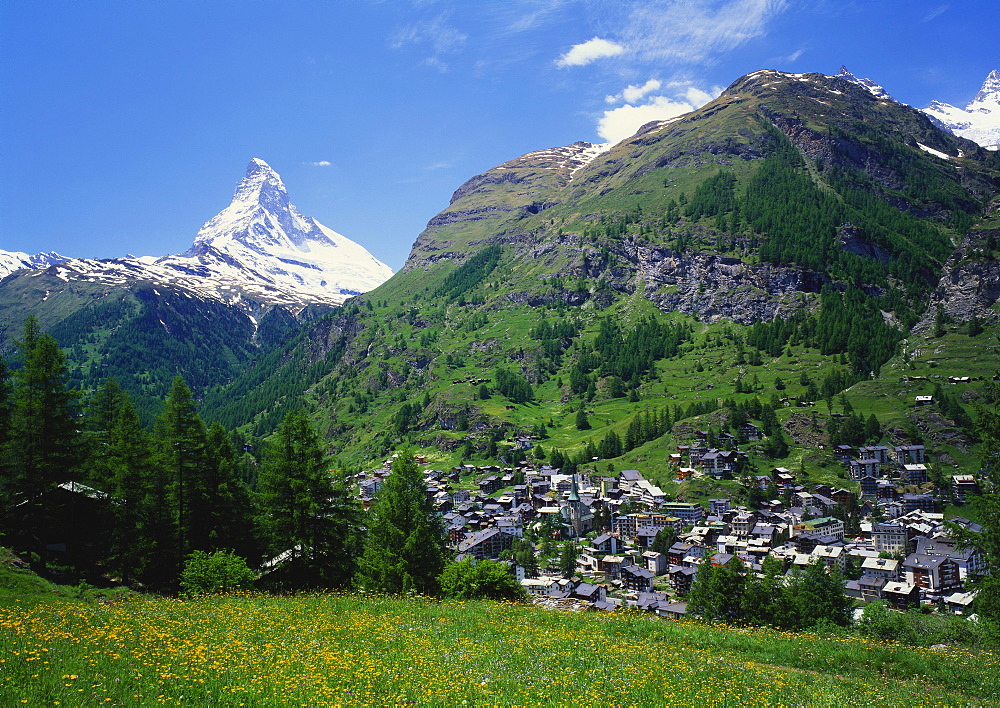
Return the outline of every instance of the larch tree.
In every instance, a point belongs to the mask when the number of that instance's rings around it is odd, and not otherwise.
[[[211,462],[208,452],[206,427],[197,412],[193,395],[184,380],[178,376],[174,380],[165,403],[164,413],[159,420],[156,432],[168,477],[169,502],[175,519],[177,573],[179,577],[181,561],[193,550],[206,550],[211,547],[210,532],[210,516],[214,502],[213,491],[207,488]]]
[[[155,454],[152,438],[142,425],[128,395],[123,392],[116,397],[117,408],[107,421],[110,427],[101,439],[102,472],[105,477],[106,491],[116,500],[112,507],[111,552],[107,565],[127,583],[134,579],[158,581],[161,569],[157,568],[165,558],[170,558],[174,549],[172,519],[161,506],[163,495],[163,471]]]
[[[232,551],[245,559],[257,557],[259,549],[255,527],[256,512],[249,489],[242,479],[240,456],[229,434],[219,422],[215,422],[208,429],[206,438],[209,460],[207,487],[214,491],[214,501],[211,507],[207,524],[211,551]]]
[[[30,316],[25,322],[23,339],[19,344],[23,354],[23,366],[15,372],[14,400],[10,415],[10,436],[12,444],[8,446],[12,472],[10,480],[14,498],[18,500],[13,522],[26,536],[26,541],[37,550],[41,564],[45,564],[45,545],[41,538],[48,523],[44,496],[62,483],[74,480],[82,457],[76,423],[78,392],[68,388],[68,371],[62,351],[51,336],[42,333],[36,319]]]
[[[363,588],[391,593],[415,592],[434,596],[439,590],[438,578],[451,556],[446,546],[443,527],[427,496],[424,481],[409,451],[403,451],[397,457],[391,474],[387,477],[367,523],[368,531],[358,569],[357,584]]]
[[[345,585],[351,580],[358,546],[358,510],[341,473],[333,471],[323,449],[320,436],[304,411],[287,414],[282,423],[259,480],[262,502],[262,522],[272,553],[290,552],[290,575],[293,583],[302,585],[336,587]]]

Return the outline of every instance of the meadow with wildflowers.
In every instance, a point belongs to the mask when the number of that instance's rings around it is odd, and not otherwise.
[[[440,601],[424,597],[398,598],[359,594],[316,594],[285,597],[254,594],[214,596],[191,600],[138,596],[108,604],[50,595],[0,597],[0,705],[448,705],[978,705],[1000,702],[1000,660],[995,653],[950,649],[937,651],[877,643],[848,634],[824,636],[767,630],[712,627],[629,613],[562,614],[516,603]]]

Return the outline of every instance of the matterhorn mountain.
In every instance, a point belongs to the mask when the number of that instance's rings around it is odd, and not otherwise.
[[[280,176],[263,160],[255,158],[249,164],[244,179],[240,182],[230,205],[202,226],[191,249],[181,255],[142,260],[157,266],[176,270],[180,275],[193,274],[219,281],[241,281],[266,285],[300,295],[310,300],[340,303],[346,297],[373,289],[393,275],[391,269],[376,259],[363,247],[311,218],[304,216],[292,205]]]
[[[922,109],[936,124],[955,135],[969,139],[990,150],[1000,150],[1000,71],[993,70],[987,77],[978,93],[963,109],[943,102],[934,101],[926,108]]]
[[[33,255],[21,252],[15,252],[0,250],[0,279],[15,271],[23,269],[35,269],[44,268],[56,263],[67,260],[67,258],[54,252],[41,253]]]
[[[131,287],[141,283],[167,286],[197,297],[235,306],[254,318],[276,305],[295,313],[307,306],[334,307],[352,296],[373,289],[393,275],[390,268],[373,257],[366,249],[309,217],[303,216],[290,202],[282,179],[265,161],[254,158],[229,205],[201,227],[191,248],[183,254],[160,257],[125,257],[114,259],[67,259],[55,254],[42,254],[25,261],[25,254],[12,254],[9,259],[0,259],[0,273],[8,260],[13,268],[32,268],[44,270],[24,271],[25,276],[53,282],[43,290],[46,299],[70,284],[88,283],[108,288]]]
[[[834,77],[846,80],[863,87],[867,90],[875,97],[879,99],[897,102],[882,86],[876,83],[869,78],[860,78],[848,70],[846,66],[842,65],[838,73]]]
[[[104,259],[64,258],[55,254],[0,254],[0,313],[0,356],[14,350],[24,318],[31,315],[69,351],[79,366],[73,373],[73,383],[87,390],[113,376],[148,415],[155,409],[174,376],[181,373],[192,388],[201,391],[230,379],[254,358],[279,346],[298,328],[334,310],[352,296],[373,289],[391,276],[393,272],[358,244],[299,212],[291,203],[279,175],[263,160],[253,159],[230,204],[200,229],[191,248],[182,255]]]

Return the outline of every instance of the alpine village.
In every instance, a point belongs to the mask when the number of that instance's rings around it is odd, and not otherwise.
[[[361,248],[295,209],[277,172],[254,157],[230,207],[208,222],[183,256],[86,260],[44,254],[6,269],[0,285],[0,556],[0,698],[4,705],[391,705],[987,705],[1000,697],[1000,154],[843,75],[763,71],[740,77],[706,106],[678,118],[650,123],[617,145],[576,144],[531,152],[469,179],[417,237],[404,267],[395,275]],[[326,248],[350,255],[351,263],[308,261]],[[1000,102],[1000,73],[982,88]]]

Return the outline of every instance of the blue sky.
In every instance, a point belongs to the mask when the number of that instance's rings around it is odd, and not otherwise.
[[[299,210],[357,241],[398,270],[417,235],[465,179],[525,152],[585,140],[598,143],[624,136],[640,123],[698,106],[744,74],[761,68],[834,74],[842,65],[881,84],[899,100],[921,108],[934,99],[965,106],[991,69],[1000,68],[1000,2],[905,0],[467,0],[101,1],[9,0],[0,3],[0,249],[33,253],[52,250],[74,257],[161,255],[186,251],[201,224],[225,207],[250,158],[261,157],[279,172]]]

